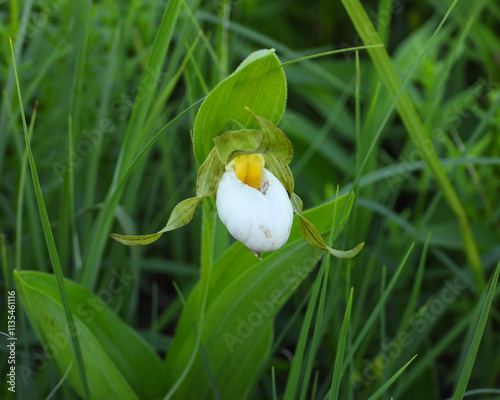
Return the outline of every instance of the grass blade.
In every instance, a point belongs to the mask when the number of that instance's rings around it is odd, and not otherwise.
[[[408,304],[401,319],[400,325],[398,331],[402,331],[407,325],[411,317],[415,312],[418,302],[420,295],[427,257],[428,249],[431,237],[431,233],[429,232],[422,251],[420,259],[411,294],[409,299]]]
[[[5,152],[7,142],[6,137],[10,129],[7,121],[8,109],[13,98],[13,92],[15,85],[15,77],[13,68],[13,64],[9,68],[6,81],[3,82],[4,86],[2,89],[2,104],[0,110],[0,175],[2,175]],[[21,56],[26,37],[26,33],[28,28],[28,22],[30,17],[34,0],[28,0],[22,5],[24,6],[23,13],[15,41],[15,53],[19,60]]]
[[[378,315],[381,312],[384,305],[393,289],[398,278],[413,248],[413,243],[412,245],[406,254],[393,277],[389,283],[384,293],[381,297],[368,319],[358,335],[347,356],[342,369],[343,374],[351,361],[357,348],[360,346],[362,341],[368,333],[375,322]]]
[[[420,377],[424,374],[425,370],[434,364],[440,355],[444,353],[454,341],[462,335],[471,321],[471,316],[470,314],[463,317],[461,321],[450,329],[450,331],[433,346],[433,348],[428,350],[419,359],[405,377],[404,381],[400,381],[395,393],[396,396],[404,395],[406,390]]]
[[[375,400],[379,398],[392,384],[404,371],[409,365],[417,356],[416,354],[412,359],[411,359],[402,367],[383,385],[367,400]]]
[[[458,1],[455,0],[451,5],[406,80],[403,84],[394,65],[391,60],[385,48],[369,48],[368,51],[381,79],[394,101],[389,110],[387,117],[392,113],[392,108],[396,108],[409,134],[427,165],[434,175],[455,215],[458,220],[464,244],[464,251],[472,270],[475,280],[477,292],[481,292],[485,285],[485,278],[477,244],[472,233],[470,223],[464,208],[437,155],[434,145],[417,112],[405,88],[413,73]],[[381,44],[381,40],[359,0],[341,0],[365,45]],[[386,124],[387,118],[382,123],[381,128]],[[376,137],[380,135],[382,129],[378,130]]]
[[[19,185],[17,201],[16,220],[16,225],[15,252],[15,270],[21,270],[22,250],[22,229],[23,213],[25,189],[25,182],[27,163],[27,150],[25,149],[23,156],[19,180]],[[32,133],[34,125],[36,118],[38,103],[35,103],[32,119],[31,118],[28,134],[28,140],[32,141],[31,140]]]
[[[140,135],[135,133],[143,131],[140,128],[146,119],[155,91],[150,89],[145,96],[140,99],[136,98],[135,104],[127,128],[114,173],[112,185],[102,208],[99,213],[83,263],[82,283],[89,288],[93,288],[96,282],[103,251],[113,220],[114,212],[121,196],[122,190],[117,188],[119,180],[127,174],[127,167],[132,163],[137,153],[137,149],[141,147],[145,136],[149,132],[144,132]],[[159,77],[167,50],[178,18],[182,1],[178,0],[168,2],[155,38],[146,69],[142,78],[141,87],[151,87],[151,78],[155,89],[159,81]]]
[[[319,347],[322,328],[325,308],[325,301],[328,285],[328,277],[331,257],[328,255],[323,261],[325,268],[321,289],[319,302],[316,313],[316,319],[311,343],[309,347],[309,352],[306,364],[305,372],[302,376],[303,383],[301,389],[300,400],[305,400],[311,376],[313,365],[317,351]]]
[[[316,302],[321,284],[326,272],[326,263],[323,263],[321,270],[317,276],[312,289],[311,295],[306,313],[302,325],[298,342],[294,356],[291,370],[288,378],[284,396],[283,398],[291,400],[297,398],[297,392],[300,379],[304,355],[306,347],[308,335],[312,321],[313,314],[316,306]]]
[[[481,308],[480,316],[478,322],[464,367],[460,376],[455,393],[452,400],[461,400],[464,396],[474,364],[475,360],[481,341],[495,293],[498,279],[500,272],[500,262],[499,262],[496,269],[489,288]]]
[[[330,390],[330,400],[337,400],[339,392],[341,377],[342,379],[342,367],[345,348],[351,313],[352,306],[353,292],[353,288],[351,288],[349,300],[341,327],[340,336],[338,344],[334,367],[334,372],[332,380],[332,384]]]
[[[278,400],[277,392],[276,387],[276,381],[274,365],[271,370],[272,374],[271,381],[272,379],[272,390],[273,400]]]
[[[34,187],[47,246],[53,269],[54,274],[56,278],[62,302],[74,352],[81,380],[85,399],[89,399],[88,389],[85,372],[83,364],[83,359],[78,338],[74,329],[74,321],[64,281],[60,262],[50,224],[38,177],[35,163],[31,149],[28,131],[23,104],[12,41],[10,41],[11,51],[19,102],[26,144],[27,151]]]

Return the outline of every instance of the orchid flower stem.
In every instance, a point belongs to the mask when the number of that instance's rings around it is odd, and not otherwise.
[[[203,202],[202,236],[201,263],[201,281],[202,293],[200,297],[202,303],[207,293],[208,289],[209,276],[213,262],[214,256],[214,246],[216,215],[215,208],[211,199],[204,199]],[[203,307],[202,312],[203,314]]]

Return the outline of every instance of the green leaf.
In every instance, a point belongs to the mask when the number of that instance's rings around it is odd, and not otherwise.
[[[256,378],[260,366],[266,357],[266,351],[270,338],[270,328],[275,315],[301,282],[314,267],[323,253],[308,245],[302,237],[298,216],[292,228],[288,244],[281,249],[265,255],[260,262],[239,242],[234,243],[212,266],[201,333],[201,339],[211,373],[221,398],[243,398]],[[168,387],[172,386],[189,361],[196,343],[196,336],[187,312],[183,310],[166,362],[167,372],[166,376]],[[323,232],[328,231],[331,227],[332,220],[336,222],[336,232],[340,232],[346,221],[353,203],[353,195],[344,195],[336,200],[303,213]],[[189,372],[173,397],[180,399],[188,398],[207,399],[213,396],[203,360],[198,354]],[[201,309],[201,286],[199,282],[188,298],[187,307],[192,318],[199,324]]]
[[[387,390],[394,382],[406,369],[409,365],[417,356],[418,355],[415,355],[402,367],[386,382],[367,400],[374,400],[378,399],[381,395],[385,393]]]
[[[214,145],[213,138],[223,133],[225,128],[231,120],[235,126],[241,125],[244,129],[260,129],[259,123],[245,108],[251,109],[258,115],[276,125],[283,115],[287,96],[287,89],[285,76],[279,60],[276,56],[274,49],[265,49],[254,52],[245,59],[235,72],[216,86],[207,97],[201,106],[197,115],[194,128],[194,151],[196,158],[200,164],[205,160]]]
[[[380,44],[381,40],[367,13],[359,0],[341,0],[344,6],[361,38],[365,45],[369,46],[368,52],[381,80],[384,84],[389,95],[394,100],[389,111],[375,137],[381,134],[383,125],[386,123],[393,108],[396,107],[400,117],[410,137],[415,144],[418,151],[434,176],[451,208],[457,216],[464,244],[464,251],[473,273],[478,292],[485,287],[485,276],[477,244],[472,231],[467,213],[439,158],[433,142],[417,111],[413,102],[405,88],[411,76],[420,63],[433,40],[439,32],[458,1],[454,0],[451,4],[404,83],[400,79],[398,72],[385,47],[373,47],[373,45]],[[368,160],[370,149],[363,164]],[[372,142],[371,150],[376,143]]]
[[[163,94],[159,95],[156,89],[161,81],[168,79],[170,84],[176,82],[170,74],[162,78],[163,65],[168,58],[171,68],[178,63],[178,57],[165,57],[171,42],[172,36],[175,30],[183,2],[182,0],[173,0],[167,2],[159,24],[155,30],[156,34],[153,43],[149,46],[151,49],[147,57],[147,62],[141,76],[140,88],[149,88],[140,96],[135,96],[134,104],[131,108],[132,112],[130,116],[120,150],[120,155],[114,171],[113,183],[110,187],[94,224],[83,262],[81,282],[87,287],[91,288],[95,286],[101,263],[107,236],[114,221],[115,210],[124,192],[124,184],[136,164],[145,153],[145,148],[153,144],[159,135],[155,135],[152,139],[148,141],[152,132],[144,129],[147,124],[147,116],[151,115],[151,110],[154,99],[162,98]],[[171,126],[172,120],[160,132]]]
[[[18,97],[22,120],[26,146],[26,149],[32,176],[33,184],[45,238],[54,274],[56,278],[63,309],[64,309],[65,321],[68,327],[74,325],[73,316],[69,304],[67,291],[64,284],[62,268],[49,220],[34,158],[32,153],[29,135],[25,116],[22,96],[12,42],[9,38]],[[86,375],[82,360],[82,355],[81,348],[78,337],[71,333],[70,337],[73,351],[76,357],[76,364],[81,381],[82,395],[83,399],[88,399],[88,388]]]
[[[320,258],[320,254],[302,241],[283,247],[288,251],[277,251],[247,270],[221,293],[206,310],[203,321],[202,341],[212,374],[221,398],[245,398],[241,395],[246,393],[254,380],[261,364],[264,359],[261,351],[256,355],[256,346],[262,342],[277,312]],[[174,397],[178,399],[212,399],[210,386],[202,357],[198,355],[190,371]],[[179,342],[173,342],[167,359],[167,384],[172,385],[192,351],[197,339],[191,329]],[[301,275],[293,270],[297,265],[302,266]],[[252,366],[246,361],[251,358],[254,360]]]
[[[463,369],[459,378],[453,400],[458,400],[463,398],[471,375],[475,360],[484,331],[494,297],[500,272],[500,263],[498,263],[491,281],[490,286],[482,303],[477,325]]]
[[[303,382],[302,388],[306,391],[305,386],[308,385],[306,376],[308,371],[307,364],[304,368],[304,362],[307,344],[309,343],[309,352],[314,352],[313,345],[313,341],[309,337],[313,316],[316,312],[317,318],[321,318],[322,309],[316,302],[323,282],[326,284],[327,277],[328,263],[323,260],[322,266],[316,276],[315,281],[311,288],[307,309],[302,323],[298,340],[293,355],[293,360],[287,381],[283,399],[287,400],[299,398],[299,382]]]
[[[345,347],[347,340],[347,336],[349,325],[351,313],[353,294],[353,287],[351,287],[349,299],[344,316],[343,322],[341,327],[339,340],[337,346],[337,350],[335,359],[334,370],[331,387],[330,388],[330,393],[329,400],[337,400],[340,386],[340,382],[342,377],[342,367],[344,355]]]
[[[104,304],[100,298],[76,283],[66,279],[65,284],[74,318],[73,330],[78,336],[81,346],[91,399],[156,399],[165,392],[162,363],[148,344],[132,329],[121,320]],[[70,342],[70,336],[54,276],[46,273],[30,271],[15,272],[14,274],[20,297],[30,321],[39,339],[44,345],[49,356],[53,359],[61,376],[72,364],[66,379],[77,392],[82,396],[82,388]],[[109,291],[116,291],[125,287],[135,276],[115,275],[116,282],[109,286]]]

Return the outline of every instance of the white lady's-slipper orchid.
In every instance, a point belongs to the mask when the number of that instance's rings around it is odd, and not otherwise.
[[[248,110],[260,126],[260,130],[238,127],[238,121],[230,121],[226,130],[212,139],[215,144],[198,170],[196,186],[196,196],[183,200],[173,210],[167,223],[163,229],[153,234],[131,236],[115,234],[110,235],[121,243],[132,246],[153,243],[164,233],[181,227],[190,222],[199,202],[216,194],[216,204],[218,215],[232,236],[241,242],[259,258],[261,252],[269,252],[281,248],[287,241],[290,235],[294,213],[298,215],[303,236],[308,243],[339,258],[352,258],[362,249],[363,243],[348,251],[337,250],[327,246],[316,227],[302,215],[302,201],[294,192],[293,176],[288,165],[292,159],[293,149],[289,140],[283,132],[271,122]]]
[[[216,200],[217,211],[220,218],[232,236],[256,253],[273,251],[283,246],[288,239],[293,221],[293,209],[287,192],[282,184],[271,172],[264,168],[264,158],[257,154],[238,156],[234,161],[228,164],[218,186]]]

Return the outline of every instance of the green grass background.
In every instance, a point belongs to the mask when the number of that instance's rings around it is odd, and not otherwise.
[[[280,126],[294,144],[293,170],[296,190],[308,209],[355,187],[357,198],[351,217],[336,247],[347,249],[364,240],[365,248],[351,261],[332,259],[326,267],[317,267],[277,316],[273,350],[250,397],[254,399],[273,399],[295,392],[295,398],[324,399],[333,381],[340,380],[339,399],[368,399],[407,362],[418,355],[381,398],[450,399],[464,383],[463,372],[481,335],[474,336],[487,287],[479,285],[461,236],[459,222],[447,196],[417,149],[433,146],[469,220],[485,281],[491,277],[500,258],[500,33],[500,3],[492,0],[471,1],[459,0],[407,83],[407,94],[430,137],[415,144],[396,109],[388,115],[394,98],[366,51],[344,53],[284,66],[289,90],[287,108]],[[193,195],[197,169],[190,138],[197,106],[167,128],[136,166],[121,188],[116,188],[137,154],[162,127],[205,95],[255,49],[274,47],[282,62],[325,51],[363,45],[341,1],[181,1],[177,22],[158,29],[167,2],[149,0],[88,2],[13,0],[0,2],[0,213],[2,292],[13,289],[12,270],[52,271],[26,157],[21,117],[8,38],[12,37],[27,123],[32,123],[31,146],[64,277],[80,282],[98,294],[107,293],[115,273],[132,274],[135,280],[104,300],[163,355],[168,349],[182,305],[171,282],[175,281],[186,296],[199,277],[202,213],[198,211],[191,225],[167,234],[146,248],[127,248],[108,239],[111,231],[129,234],[154,232],[162,228],[176,203]],[[362,2],[403,82],[408,77],[452,2],[433,0],[382,0]],[[60,380],[18,305],[18,399],[46,398]],[[497,290],[467,387],[473,399],[500,399],[500,340]],[[224,229],[217,229],[215,256],[220,255],[232,241]],[[64,383],[51,398],[76,399],[70,387]],[[6,364],[3,345],[0,362],[1,388],[5,387]],[[349,323],[341,329],[353,286]],[[5,331],[7,314],[2,306],[0,331]],[[341,343],[344,347],[345,362],[335,360]],[[301,348],[305,357],[303,365],[295,361]],[[158,47],[152,47],[155,35],[162,35]],[[414,246],[405,263],[398,269],[413,242]]]

